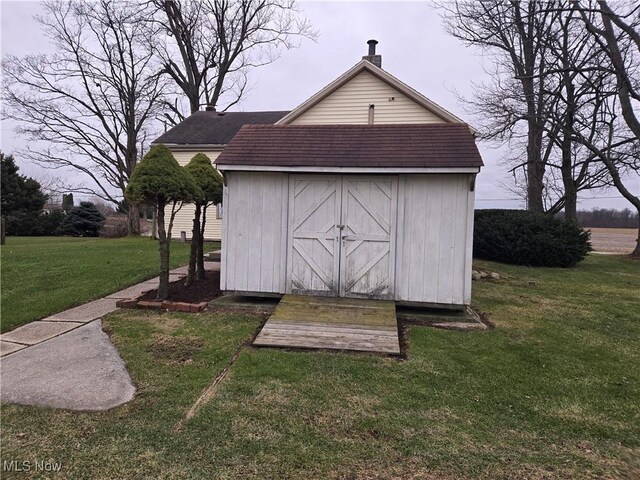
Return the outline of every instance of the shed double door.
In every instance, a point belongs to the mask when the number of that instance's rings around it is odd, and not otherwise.
[[[385,176],[330,175],[292,175],[290,179],[289,222],[289,237],[287,271],[287,291],[292,293],[389,299],[394,297],[394,286],[395,220],[397,205],[397,178]]]

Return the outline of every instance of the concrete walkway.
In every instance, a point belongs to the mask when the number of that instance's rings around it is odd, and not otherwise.
[[[0,374],[2,385],[0,397],[3,402],[78,410],[106,410],[125,403],[133,399],[135,390],[125,366],[117,351],[101,328],[101,320],[95,320],[72,331],[5,357],[0,363]]]
[[[0,335],[0,383],[0,401],[7,402],[83,410],[101,410],[111,408],[131,400],[135,391],[125,367],[116,350],[101,329],[101,318],[118,309],[115,304],[118,300],[136,297],[146,291],[157,288],[160,279],[156,277],[102,298],[27,324]],[[170,271],[170,281],[174,281],[186,275],[187,266]],[[206,270],[216,270],[220,268],[218,262],[205,262]]]

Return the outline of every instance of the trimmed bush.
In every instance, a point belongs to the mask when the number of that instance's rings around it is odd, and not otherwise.
[[[573,224],[541,214],[523,210],[476,210],[474,232],[474,257],[520,265],[554,267],[570,267],[583,260],[591,249],[589,232]]]
[[[63,235],[90,237],[97,237],[105,221],[105,217],[100,212],[94,204],[90,202],[81,202],[79,206],[72,208],[61,223],[58,229],[58,234]]]
[[[169,294],[169,270],[171,227],[176,211],[173,207],[181,202],[198,202],[203,196],[203,192],[197,185],[190,173],[179,165],[169,148],[163,145],[155,145],[147,153],[136,167],[130,178],[125,194],[127,201],[131,203],[140,203],[157,207],[157,221],[160,256],[160,271],[158,293],[158,299],[165,300]],[[165,222],[165,207],[169,207],[168,212],[168,222]]]
[[[16,236],[52,236],[57,235],[57,229],[65,217],[63,210],[54,210],[49,213],[41,212],[37,213],[21,211],[9,215],[6,220],[6,231],[7,235]]]

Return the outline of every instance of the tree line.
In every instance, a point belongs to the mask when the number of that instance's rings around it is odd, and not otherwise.
[[[638,224],[638,213],[634,212],[627,208],[622,210],[599,208],[595,208],[589,211],[583,210],[577,210],[577,221],[580,226],[585,227],[614,228],[635,228]]]
[[[578,193],[591,189],[614,187],[640,213],[640,198],[637,191],[640,169],[640,3],[620,1],[610,4],[604,0],[554,0],[548,1],[490,0],[484,1],[459,0],[440,4],[446,29],[465,44],[480,47],[490,61],[490,82],[475,85],[474,97],[464,99],[470,112],[474,112],[482,139],[508,143],[513,153],[505,159],[515,180],[513,190],[526,199],[527,210],[553,215],[563,211],[566,220],[576,223]],[[640,224],[636,223],[639,233],[634,255],[640,255]]]
[[[105,221],[105,216],[93,202],[80,202],[79,206],[74,205],[72,194],[63,195],[63,200],[59,208],[45,210],[46,203],[49,199],[49,195],[44,192],[39,182],[32,178],[20,174],[13,156],[0,152],[1,182],[2,243],[4,244],[5,235],[38,236],[66,235],[73,236],[98,236]]]

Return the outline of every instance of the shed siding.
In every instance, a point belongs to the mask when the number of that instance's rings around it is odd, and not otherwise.
[[[190,204],[185,204],[176,215],[174,222],[172,233],[172,238],[180,238],[180,232],[185,231],[187,239],[191,239],[195,206]],[[220,240],[222,235],[222,219],[216,219],[216,207],[212,206],[207,209],[207,213],[205,229],[205,239],[210,240]],[[199,152],[205,153],[215,165],[215,161],[221,152],[209,150],[172,150],[173,155],[181,166],[185,165]],[[167,208],[167,221],[169,211]]]
[[[223,204],[227,205],[224,218],[223,257],[221,276],[221,289],[235,291],[281,293],[285,293],[287,242],[288,193],[288,174],[257,172],[228,172],[227,177],[227,185],[224,190]]]
[[[471,176],[464,174],[442,175],[401,175],[399,189],[396,270],[396,300],[461,305],[469,305],[471,298],[471,260],[472,224],[474,193],[470,191]]]
[[[298,117],[293,120],[290,124],[367,124],[369,117],[369,105],[374,104],[374,124],[430,123],[446,123],[443,119],[421,106],[393,87],[365,70]]]

